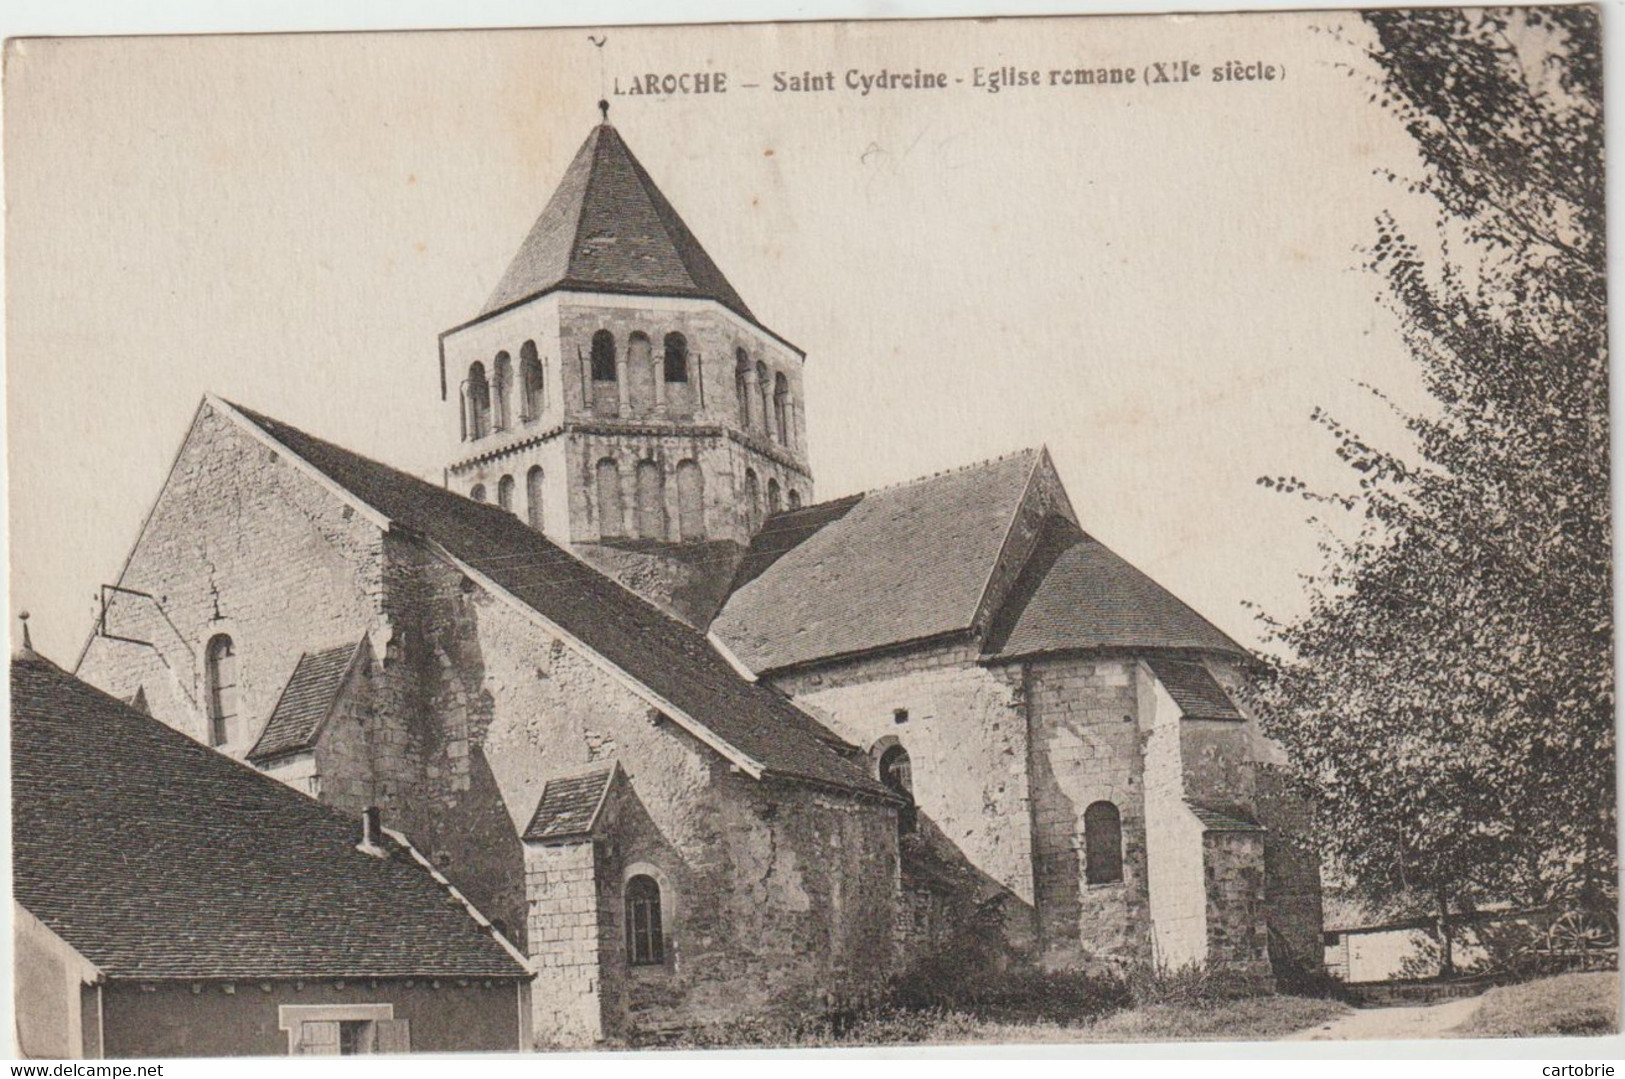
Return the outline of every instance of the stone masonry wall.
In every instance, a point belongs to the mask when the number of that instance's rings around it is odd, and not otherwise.
[[[236,658],[237,712],[226,751],[239,758],[251,748],[302,652],[356,639],[376,624],[382,600],[382,538],[378,529],[279,455],[205,403],[200,410],[118,584],[154,595],[156,602],[130,597],[116,600],[109,614],[109,632],[151,641],[153,648],[93,637],[76,673],[92,684],[126,700],[143,687],[152,716],[202,741],[207,738],[203,660],[208,641],[220,632],[231,635]]]
[[[1256,832],[1208,832],[1204,838],[1207,893],[1208,963],[1265,983],[1272,977],[1267,948],[1268,935],[1265,914],[1263,835]]]
[[[1028,704],[1031,726],[1030,762],[1034,862],[1041,951],[1044,962],[1052,967],[1078,968],[1148,960],[1151,956],[1144,800],[1144,770],[1133,659],[1054,659],[1029,666]],[[1088,807],[1099,800],[1115,804],[1121,819],[1123,878],[1119,883],[1090,884],[1086,881],[1084,816]]]
[[[527,930],[538,975],[532,986],[534,1028],[541,1044],[577,1045],[594,1043],[604,1035],[598,984],[600,979],[599,902],[592,841],[587,840],[561,845],[526,844],[527,891],[530,895]]]
[[[1181,711],[1144,663],[1136,665],[1136,678],[1140,699],[1142,727],[1149,732],[1146,740],[1144,797],[1146,817],[1149,906],[1156,963],[1171,970],[1204,963],[1207,958],[1207,894],[1204,881],[1204,827],[1186,805],[1183,763],[1181,757]]]
[[[798,672],[775,679],[775,685],[815,712],[842,738],[870,751],[882,738],[894,738],[909,752],[915,803],[974,864],[1028,904],[1032,903],[1032,838],[1028,820],[1026,718],[1021,701],[1020,675],[1015,668],[990,668],[976,664],[977,646],[967,643],[937,645]],[[898,710],[906,712],[906,722],[897,723]]]
[[[490,916],[535,930],[543,880],[517,838],[533,813],[547,779],[614,757],[626,777],[630,801],[600,862],[601,909],[618,920],[623,871],[635,861],[653,864],[670,883],[672,969],[667,977],[641,969],[629,978],[611,925],[601,932],[600,1002],[604,1032],[672,1026],[808,1003],[826,992],[871,981],[885,970],[896,868],[894,810],[734,774],[725,760],[652,709],[621,680],[523,613],[446,567],[426,566],[420,619],[406,636],[424,638],[418,652],[428,706],[441,728],[423,742],[425,841],[448,877]],[[560,1030],[560,1016],[583,1015],[576,990],[562,1003],[539,984],[533,996],[538,1037],[580,1038],[582,1029]],[[539,958],[557,943],[532,939],[527,946]]]

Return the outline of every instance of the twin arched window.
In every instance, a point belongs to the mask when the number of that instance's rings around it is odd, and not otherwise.
[[[504,431],[512,426],[516,394],[518,398],[519,419],[529,423],[540,416],[544,403],[543,370],[534,341],[526,341],[521,349],[517,388],[512,360],[508,352],[502,350],[495,355],[490,375],[482,361],[472,364],[463,387],[462,420],[462,437],[467,441],[479,440],[495,431]]]
[[[497,497],[498,505],[504,510],[511,512],[513,511],[515,481],[511,475],[505,475],[500,478],[497,487]]]
[[[635,472],[635,511],[637,534],[642,539],[664,540],[666,535],[665,491],[664,476],[659,465],[654,460],[644,460],[637,464]]]
[[[206,696],[209,728],[209,745],[218,747],[227,744],[230,739],[232,721],[237,713],[237,689],[236,660],[233,641],[228,635],[218,634],[209,640],[205,653]]]
[[[686,338],[681,332],[671,332],[664,337],[663,369],[664,381],[669,384],[689,382],[688,363],[688,347]]]
[[[1084,813],[1085,836],[1085,870],[1086,882],[1091,885],[1121,882],[1123,878],[1123,862],[1120,813],[1115,805],[1107,801],[1098,801],[1088,806]]]
[[[780,445],[789,446],[791,442],[790,431],[790,397],[788,380],[781,371],[774,376],[774,425]]]
[[[628,962],[634,966],[647,966],[662,965],[665,960],[665,946],[660,887],[653,877],[641,874],[630,877],[625,886],[625,931]]]

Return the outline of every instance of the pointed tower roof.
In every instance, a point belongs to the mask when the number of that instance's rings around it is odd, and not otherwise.
[[[479,315],[483,317],[544,292],[562,288],[629,294],[704,298],[714,300],[754,323],[755,317],[608,121],[595,127],[571,163],[559,185]]]

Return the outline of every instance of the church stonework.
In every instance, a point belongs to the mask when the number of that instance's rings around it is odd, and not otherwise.
[[[1274,775],[1275,751],[1237,698],[1251,660],[1244,649],[1087,533],[1045,451],[1033,450],[818,504],[808,462],[802,352],[759,323],[608,123],[595,128],[483,311],[439,342],[448,464],[427,483],[214,396],[203,401],[77,674],[178,729],[348,814],[372,805],[533,964],[531,1027],[541,1047],[641,1039],[732,1017],[813,1012],[875,998],[891,978],[983,931],[1006,959],[1056,970],[1119,971],[1140,964],[1216,966],[1261,985],[1318,968],[1320,945],[1319,870],[1297,805]]]

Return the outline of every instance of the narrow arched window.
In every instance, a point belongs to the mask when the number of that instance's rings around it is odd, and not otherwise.
[[[893,745],[882,754],[879,762],[878,771],[881,782],[899,794],[912,799],[912,775],[911,762],[908,752],[900,745]]]
[[[618,463],[612,458],[605,457],[597,462],[595,477],[595,484],[599,517],[599,532],[601,537],[617,537],[624,534],[624,519]]]
[[[483,503],[487,501],[487,490],[484,484],[475,484],[470,491],[470,498],[477,502]]]
[[[771,381],[766,363],[758,362],[756,366],[756,380],[760,406],[760,417],[762,430],[771,439],[773,435],[773,430],[770,398],[771,394]]]
[[[593,336],[591,343],[591,379],[596,382],[613,382],[617,381],[616,358],[616,347],[613,335],[607,330],[599,330]]]
[[[627,882],[625,892],[625,928],[628,962],[634,966],[659,965],[664,963],[665,944],[659,884],[652,877],[640,874],[632,877]]]
[[[655,393],[655,376],[653,368],[652,347],[648,335],[640,331],[631,334],[628,343],[627,365],[629,405],[636,411],[643,412],[653,409]]]
[[[699,465],[693,459],[686,459],[677,465],[676,476],[679,510],[679,538],[683,541],[695,541],[705,539],[704,502],[704,477]]]
[[[738,416],[738,422],[742,428],[749,428],[751,420],[750,393],[751,365],[746,351],[739,347],[736,351],[735,384]]]
[[[1123,864],[1120,815],[1117,807],[1108,801],[1098,801],[1088,806],[1084,815],[1085,834],[1086,880],[1089,885],[1120,882],[1123,878]]]
[[[224,746],[230,739],[232,723],[237,711],[237,687],[236,660],[233,641],[228,635],[220,634],[211,638],[206,649],[206,693],[209,727],[209,741],[212,746]]]
[[[466,427],[470,440],[481,439],[490,432],[491,396],[485,366],[477,361],[470,368],[465,390],[467,406],[467,420]]]
[[[749,531],[753,532],[759,527],[762,518],[760,489],[757,477],[753,470],[747,469],[745,475],[745,507],[747,515],[747,526]]]
[[[493,367],[493,429],[499,431],[506,430],[510,425],[510,412],[512,396],[513,376],[511,358],[507,351],[501,351],[495,357]]]
[[[544,472],[542,466],[532,466],[527,473],[526,490],[528,524],[538,530],[544,527],[543,488]]]
[[[534,342],[526,341],[521,349],[520,375],[522,395],[521,417],[523,422],[532,422],[539,418],[544,408],[544,384],[543,371]]]
[[[795,510],[801,508],[802,504],[801,496],[798,491],[792,488],[788,492],[788,505],[791,510]]]
[[[782,509],[781,500],[781,487],[776,479],[770,478],[767,485],[768,503],[768,515],[777,514]]]
[[[774,380],[774,421],[778,439],[780,443],[787,446],[791,444],[789,419],[790,411],[790,394],[788,381],[784,373],[776,373]]]
[[[500,478],[497,487],[497,501],[500,508],[509,512],[513,511],[515,481],[511,475],[505,475]]]
[[[685,383],[689,382],[688,361],[688,345],[685,336],[679,332],[670,332],[664,338],[663,372],[665,383]]]
[[[638,536],[645,539],[664,540],[666,527],[664,475],[658,463],[652,460],[645,460],[638,463],[635,474],[636,522]]]

